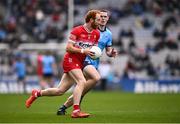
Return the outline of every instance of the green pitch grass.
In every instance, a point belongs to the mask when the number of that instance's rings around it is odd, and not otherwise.
[[[63,116],[57,116],[56,113],[58,107],[61,102],[62,104],[66,97],[71,94],[66,94],[60,97],[47,97],[39,98],[29,109],[25,108],[25,101],[29,95],[25,95],[9,94],[8,95],[2,94],[0,96],[0,122],[3,123],[33,123],[40,123],[38,122],[45,123],[134,123],[132,122],[141,123],[174,123],[172,122],[180,123],[180,94],[136,94],[116,92],[91,92],[86,96],[82,105],[82,110],[86,111],[92,114],[89,118],[77,119],[71,119],[70,115],[72,108],[68,110],[67,115]]]

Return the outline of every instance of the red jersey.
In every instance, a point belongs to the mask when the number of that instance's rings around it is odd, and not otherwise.
[[[42,55],[38,55],[37,60],[37,74],[40,76],[42,76],[42,69],[43,71],[42,66]]]
[[[79,26],[78,26],[72,29],[71,34],[69,38],[70,42],[71,42],[75,43],[75,47],[79,48],[83,48],[83,49],[91,47],[92,45],[96,45],[98,44],[99,36],[100,38],[100,33],[97,29],[93,30],[90,32],[89,33],[83,25]],[[79,66],[82,68],[84,60],[86,56],[85,54],[77,53],[71,53],[67,52],[64,57],[64,59],[68,59],[68,61],[72,61],[73,63],[72,58],[74,59],[74,63],[76,60],[76,62],[81,65]],[[64,65],[68,65],[70,64],[66,64]]]

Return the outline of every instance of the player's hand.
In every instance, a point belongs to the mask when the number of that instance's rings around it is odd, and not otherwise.
[[[91,49],[88,48],[86,49],[84,49],[84,53],[85,55],[94,56],[96,54],[93,52],[89,50]]]
[[[116,57],[118,53],[116,49],[114,48],[112,48],[111,52],[111,56],[114,57]]]

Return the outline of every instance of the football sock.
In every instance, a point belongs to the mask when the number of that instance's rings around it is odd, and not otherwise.
[[[79,105],[73,105],[73,110],[80,110],[80,109]]]
[[[41,95],[41,90],[38,90],[37,95],[37,97],[40,97]]]
[[[64,105],[63,105],[59,108],[62,110],[66,110],[68,108]]]

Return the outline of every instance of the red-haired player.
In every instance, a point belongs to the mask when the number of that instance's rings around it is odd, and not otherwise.
[[[71,32],[66,48],[66,53],[64,57],[63,65],[64,73],[62,77],[58,87],[54,88],[50,88],[43,90],[32,90],[32,94],[31,95],[26,102],[26,108],[30,107],[33,102],[39,97],[44,96],[56,96],[63,95],[74,83],[72,82],[76,82],[76,85],[73,92],[73,102],[74,100],[73,107],[73,111],[71,115],[71,117],[76,118],[82,118],[87,117],[90,115],[87,113],[81,112],[79,104],[80,104],[80,101],[86,80],[84,76],[82,71],[84,59],[85,59],[86,55],[93,56],[94,54],[88,49],[93,45],[97,45],[100,34],[97,28],[101,20],[100,16],[100,12],[96,10],[91,10],[87,12],[85,19],[85,24],[74,28]]]

